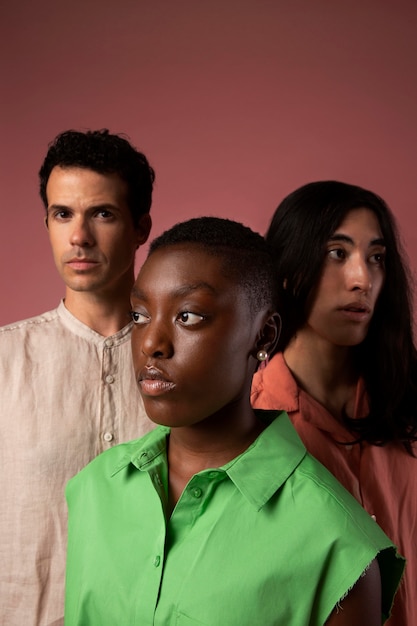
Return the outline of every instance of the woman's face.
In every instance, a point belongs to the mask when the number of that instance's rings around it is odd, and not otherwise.
[[[349,211],[327,243],[327,250],[319,281],[312,297],[304,330],[311,332],[335,345],[346,346],[354,346],[359,344],[365,339],[385,278],[385,245],[378,220],[374,212],[364,207]]]
[[[202,250],[195,244],[171,245],[157,250],[144,263],[134,286],[131,299],[133,320],[132,347],[134,370],[148,416],[157,423],[173,426],[191,427],[222,411],[230,418],[249,402],[250,385],[255,363],[253,356],[257,338],[263,326],[264,310],[252,315],[244,289],[226,276],[223,267],[224,262]]]

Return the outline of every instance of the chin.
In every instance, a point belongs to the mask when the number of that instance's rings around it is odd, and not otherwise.
[[[350,337],[339,338],[339,339],[333,343],[338,346],[347,348],[351,347],[351,348],[355,347],[359,345],[365,340],[366,336],[366,334],[362,336]]]

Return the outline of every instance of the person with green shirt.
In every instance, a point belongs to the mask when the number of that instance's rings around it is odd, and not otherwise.
[[[279,328],[272,262],[266,241],[243,224],[209,216],[178,224],[155,240],[132,290],[132,346],[134,374],[148,415],[159,426],[142,438],[107,450],[68,482],[66,493],[69,511],[65,626],[174,626],[281,626],[378,626],[388,617],[405,562],[382,530],[326,469],[307,453],[285,412],[253,410],[249,402],[252,374],[276,344]]]

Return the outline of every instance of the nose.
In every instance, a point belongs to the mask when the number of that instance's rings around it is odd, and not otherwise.
[[[147,325],[146,323],[142,329],[134,326],[132,337],[133,350],[140,350],[146,356],[150,358],[168,359],[172,357],[174,353],[174,347],[168,323],[162,320],[158,321],[151,320]],[[134,332],[138,329],[138,333]]]
[[[367,260],[358,255],[353,255],[346,269],[346,276],[347,286],[349,290],[358,290],[368,292],[372,290],[372,276],[368,265]]]
[[[71,244],[75,246],[86,247],[91,247],[95,242],[93,233],[88,218],[81,216],[76,219],[71,224],[72,228],[71,232],[70,239]]]

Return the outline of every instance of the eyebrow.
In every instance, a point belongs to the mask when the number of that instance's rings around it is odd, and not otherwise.
[[[350,237],[341,233],[336,233],[328,238],[328,243],[337,242],[342,242],[354,245],[354,240]],[[377,238],[369,241],[369,246],[376,246],[374,245],[386,246],[384,238]]]
[[[110,210],[118,210],[118,207],[110,203],[102,203],[104,204],[93,205],[87,209],[87,210],[91,211],[102,210],[112,209]],[[47,211],[56,210],[73,210],[71,206],[67,205],[57,204],[52,204],[47,207]]]
[[[186,296],[199,290],[206,290],[214,294],[218,293],[216,289],[211,285],[206,282],[202,281],[197,283],[184,285],[180,287],[172,292],[172,296],[173,298]],[[147,300],[145,293],[139,289],[134,286],[131,292],[132,297],[143,300]]]

